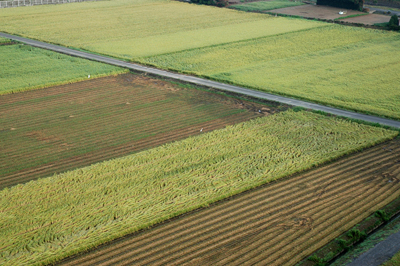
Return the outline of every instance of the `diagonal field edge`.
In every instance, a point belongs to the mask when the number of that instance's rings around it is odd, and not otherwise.
[[[400,128],[400,122],[375,116],[358,113],[325,106],[300,100],[290,98],[244,88],[242,87],[226,84],[197,77],[180,74],[158,69],[135,64],[112,58],[75,50],[68,48],[30,39],[4,33],[0,32],[0,36],[27,44],[33,46],[69,55],[96,61],[105,63],[137,71],[144,72],[160,76],[174,79],[198,85],[205,86],[221,90],[240,94],[262,99],[305,108],[328,113],[349,118],[356,119],[388,126],[396,128]]]

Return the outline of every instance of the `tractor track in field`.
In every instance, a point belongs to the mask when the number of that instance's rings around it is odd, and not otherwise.
[[[293,265],[358,223],[372,213],[400,196],[400,140],[393,140],[348,157],[343,158],[329,165],[277,181],[241,194],[199,210],[185,214],[143,231],[119,239],[86,253],[61,261],[59,265],[215,265]]]

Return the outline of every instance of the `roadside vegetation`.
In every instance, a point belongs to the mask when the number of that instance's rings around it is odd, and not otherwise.
[[[261,12],[276,9],[294,6],[304,5],[304,3],[300,1],[282,0],[273,0],[271,1],[265,1],[249,2],[241,4],[234,5],[230,5],[229,7],[235,9],[243,11],[252,12]]]
[[[0,45],[8,43],[11,43],[11,40],[6,38],[0,37]]]
[[[396,136],[398,132],[364,125],[303,111],[289,111],[253,120],[135,154],[20,185],[0,190],[0,225],[2,229],[0,252],[0,265],[37,264],[54,261],[156,223],[166,219],[273,180],[316,166],[357,150],[373,145]]]
[[[384,266],[396,266],[400,265],[400,252],[399,252],[389,260],[383,264],[381,265]]]
[[[0,68],[3,72],[0,76],[0,95],[41,88],[84,80],[87,80],[89,75],[93,78],[127,72],[127,70],[117,67],[92,61],[69,56],[54,52],[25,45],[19,44],[0,46]]]

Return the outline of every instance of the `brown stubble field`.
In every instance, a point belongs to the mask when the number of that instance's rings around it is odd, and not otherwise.
[[[193,212],[139,233],[126,237],[85,254],[63,261],[60,265],[275,265],[293,265],[348,230],[374,212],[400,196],[400,141],[397,139],[374,147],[331,164],[308,172],[281,180],[221,202],[208,208]]]
[[[0,156],[0,189],[31,180],[74,169],[102,161],[122,156],[184,138],[199,134],[278,111],[278,109],[199,90],[191,89],[161,80],[133,74],[124,74],[119,76],[102,78],[39,90],[0,96],[0,145],[2,152]]]

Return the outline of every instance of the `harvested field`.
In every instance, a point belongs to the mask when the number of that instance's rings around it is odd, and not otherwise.
[[[373,25],[379,23],[385,23],[389,22],[390,18],[390,16],[383,15],[377,14],[369,14],[369,15],[354,17],[344,19],[340,19],[340,21],[343,21],[351,23],[359,23],[367,25]]]
[[[352,15],[361,15],[366,14],[359,11],[342,9],[334,7],[317,5],[301,5],[303,6],[298,6],[282,8],[278,9],[271,10],[268,12],[288,15],[305,17],[308,18],[315,18],[328,20],[332,20],[337,19],[341,17],[346,17]],[[340,11],[345,11],[345,14],[339,14]]]
[[[335,163],[306,173],[275,182],[207,208],[185,215],[150,229],[119,240],[78,257],[63,261],[60,265],[226,265],[293,265],[350,228],[372,213],[388,203],[400,195],[400,142],[398,139],[374,147],[358,154],[342,159]]]
[[[260,105],[194,89],[188,89],[164,81],[131,74],[125,74],[119,76],[95,79],[73,84],[16,94],[4,95],[0,97],[0,146],[2,151],[0,155],[0,188],[11,186],[19,183],[88,165],[97,162],[125,155],[176,140],[199,134],[201,129],[205,132],[276,112],[277,108]]]
[[[103,162],[75,170],[0,190],[0,228],[4,228],[0,237],[0,264],[4,265],[38,264],[52,263],[171,218],[258,186],[330,161],[344,155],[373,145],[395,137],[398,132],[359,124],[344,120],[303,111],[289,111],[254,119],[241,123],[127,156]]]

